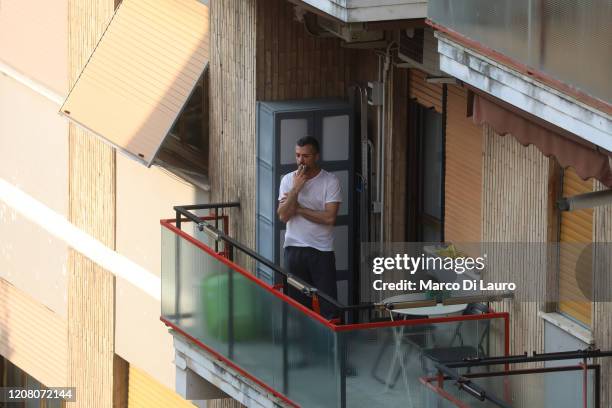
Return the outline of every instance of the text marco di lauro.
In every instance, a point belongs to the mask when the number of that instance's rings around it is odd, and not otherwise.
[[[501,291],[512,291],[516,290],[516,284],[511,282],[486,282],[482,280],[465,280],[461,282],[437,282],[430,280],[425,280],[416,282],[404,279],[396,282],[384,282],[381,280],[375,280],[372,287],[376,290],[399,290],[403,291],[408,290],[432,290],[436,291],[449,290],[462,290]]]

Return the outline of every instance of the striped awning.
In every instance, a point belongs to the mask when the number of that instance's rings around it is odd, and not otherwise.
[[[209,28],[208,7],[196,0],[123,0],[98,44],[70,92],[59,112],[75,123],[105,140],[146,165],[151,165],[160,147],[188,99],[209,61]]]
[[[473,121],[477,124],[487,123],[493,127],[496,133],[503,135],[510,134],[525,146],[532,144],[538,148],[546,157],[554,156],[562,168],[573,167],[578,175],[584,180],[593,177],[612,189],[612,169],[610,165],[610,157],[605,153],[599,150],[598,147],[587,142],[578,142],[546,128],[530,120],[503,107],[499,104],[481,95],[475,94],[473,105]]]

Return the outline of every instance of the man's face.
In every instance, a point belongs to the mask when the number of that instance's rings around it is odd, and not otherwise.
[[[319,157],[319,153],[316,153],[312,145],[307,145],[303,146],[295,146],[296,161],[298,165],[306,166],[306,168],[313,168]]]

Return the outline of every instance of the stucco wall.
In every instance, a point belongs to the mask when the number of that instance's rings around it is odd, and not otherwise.
[[[7,76],[0,76],[0,178],[13,185],[58,213],[65,216],[68,208],[67,192],[68,132],[66,123],[57,113],[57,105]],[[63,242],[53,237],[42,228],[20,216],[5,204],[0,205],[0,276],[30,295],[55,312],[65,318],[67,314],[66,291],[67,278],[66,271],[67,247]]]
[[[204,203],[209,201],[208,194],[168,172],[157,167],[147,168],[121,154],[117,154],[116,205],[116,250],[155,275],[160,276],[161,254],[161,244],[160,219],[174,217],[173,205]],[[175,368],[173,363],[174,353],[172,338],[167,328],[160,320],[160,302],[124,280],[117,277],[116,284],[116,352],[123,358],[142,369],[166,386],[174,389]]]
[[[64,0],[2,0],[0,7],[0,62],[7,64],[29,78],[41,83],[59,94],[66,94],[68,87],[68,2]]]

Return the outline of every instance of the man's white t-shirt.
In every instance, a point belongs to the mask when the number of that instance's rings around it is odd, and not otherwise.
[[[287,223],[284,246],[311,247],[321,251],[333,251],[333,226],[320,224],[315,223],[299,215],[294,215]],[[325,211],[325,203],[342,202],[341,189],[339,180],[337,176],[322,169],[321,169],[318,175],[306,181],[297,198],[300,206],[306,208],[317,211]],[[293,188],[293,177],[297,170],[283,176],[280,184],[278,201]]]

